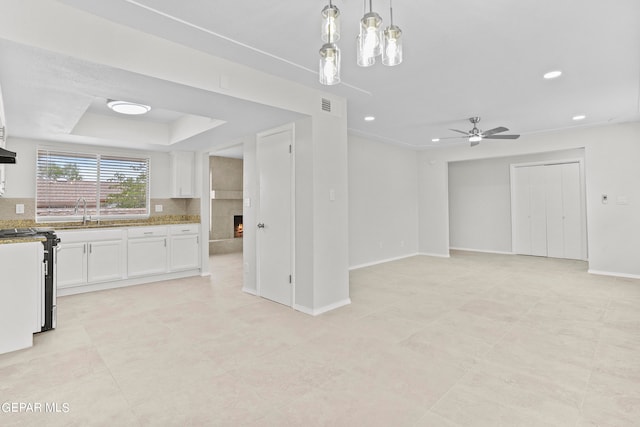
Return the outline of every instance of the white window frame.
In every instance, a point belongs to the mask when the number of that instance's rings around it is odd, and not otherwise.
[[[151,172],[151,157],[148,153],[134,152],[126,152],[106,150],[84,151],[78,151],[72,147],[64,146],[59,147],[43,146],[37,146],[36,149],[35,161],[36,165],[35,170],[35,217],[36,223],[71,222],[82,221],[83,215],[80,208],[77,215],[52,216],[38,215],[38,193],[37,189],[38,177],[38,153],[41,151],[49,151],[57,153],[66,153],[71,155],[86,156],[96,156],[98,163],[98,171],[97,175],[98,183],[100,178],[99,171],[100,157],[122,157],[147,161],[146,204],[146,213],[136,214],[100,215],[99,200],[97,200],[97,206],[98,214],[86,219],[93,221],[128,220],[149,218],[151,214],[151,199],[150,194]]]

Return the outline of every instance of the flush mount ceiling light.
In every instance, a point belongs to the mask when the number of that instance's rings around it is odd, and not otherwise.
[[[434,138],[430,141],[435,142],[439,142],[440,140],[440,138]]]
[[[151,110],[150,106],[132,102],[126,101],[112,100],[108,100],[107,105],[110,109],[118,113],[128,115],[140,115],[148,113]]]
[[[550,71],[544,74],[543,77],[544,79],[548,80],[555,79],[561,76],[562,75],[562,71],[558,70],[553,70],[555,71]]]
[[[363,118],[365,119],[364,120],[368,122],[375,121],[375,117],[373,116],[367,116]]]
[[[393,15],[392,0],[390,0],[390,25],[382,32],[382,25],[383,21],[379,14],[372,10],[372,0],[369,0],[369,12],[366,12],[367,0],[363,0],[365,12],[363,17],[360,21],[359,33],[357,37],[357,64],[362,67],[368,67],[374,65],[377,57],[381,56],[383,65],[390,66],[399,65],[403,61],[402,38],[402,30],[393,23]],[[325,43],[320,50],[319,80],[322,85],[333,85],[340,82],[340,50],[335,43],[340,37],[340,10],[329,0],[329,4],[323,8],[321,15],[322,19],[321,26],[321,38]]]
[[[577,115],[572,117],[573,120],[576,121],[580,121],[585,119],[586,117],[586,115],[580,114],[582,115]]]

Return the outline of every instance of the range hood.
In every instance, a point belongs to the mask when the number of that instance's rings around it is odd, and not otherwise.
[[[0,164],[15,164],[16,162],[16,153],[5,149],[0,147]]]

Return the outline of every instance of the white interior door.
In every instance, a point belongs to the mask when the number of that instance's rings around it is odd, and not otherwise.
[[[292,270],[292,208],[291,204],[292,170],[291,148],[293,141],[293,131],[289,129],[275,133],[259,136],[257,143],[257,156],[259,172],[259,185],[260,199],[257,229],[258,259],[258,295],[288,306],[293,306],[293,297],[291,280]]]
[[[546,165],[521,166],[512,168],[512,218],[513,252],[519,254],[575,259],[586,259],[586,236],[584,211],[583,206],[581,170],[579,161]]]
[[[530,170],[530,195],[531,239],[531,255],[538,256],[547,256],[547,226],[546,203],[546,176],[544,167],[531,167]]]
[[[564,253],[563,258],[576,259],[586,259],[585,240],[585,236],[582,207],[580,167],[579,163],[570,163],[562,165],[563,218],[563,227]]]
[[[545,173],[546,181],[546,204],[547,226],[547,257],[564,258],[564,221],[563,198],[563,191],[562,178],[564,165],[560,164],[543,166],[536,167]]]

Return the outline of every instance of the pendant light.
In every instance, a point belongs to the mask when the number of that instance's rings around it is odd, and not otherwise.
[[[403,61],[402,46],[402,32],[400,28],[393,24],[393,15],[392,0],[390,0],[390,24],[384,31],[382,42],[382,65],[391,66],[399,65]]]
[[[340,11],[336,6],[332,4],[332,0],[330,0],[328,5],[324,7],[321,13],[322,18],[321,37],[323,42],[337,42],[340,38]]]
[[[381,54],[381,46],[382,30],[381,32],[382,18],[378,14],[372,11],[372,0],[369,0],[369,12],[364,14],[360,24],[360,30],[358,38],[357,51],[358,65],[365,67],[375,64],[375,57]]]
[[[335,85],[340,83],[340,71],[341,61],[340,50],[334,42],[334,37],[333,28],[339,28],[339,21],[336,19],[340,16],[338,9],[330,3],[328,6],[324,8],[322,12],[323,22],[322,29],[327,31],[325,43],[319,51],[320,56],[319,65],[319,82],[324,85]],[[325,20],[325,10],[332,11],[334,7],[337,13],[334,17],[333,21]]]

